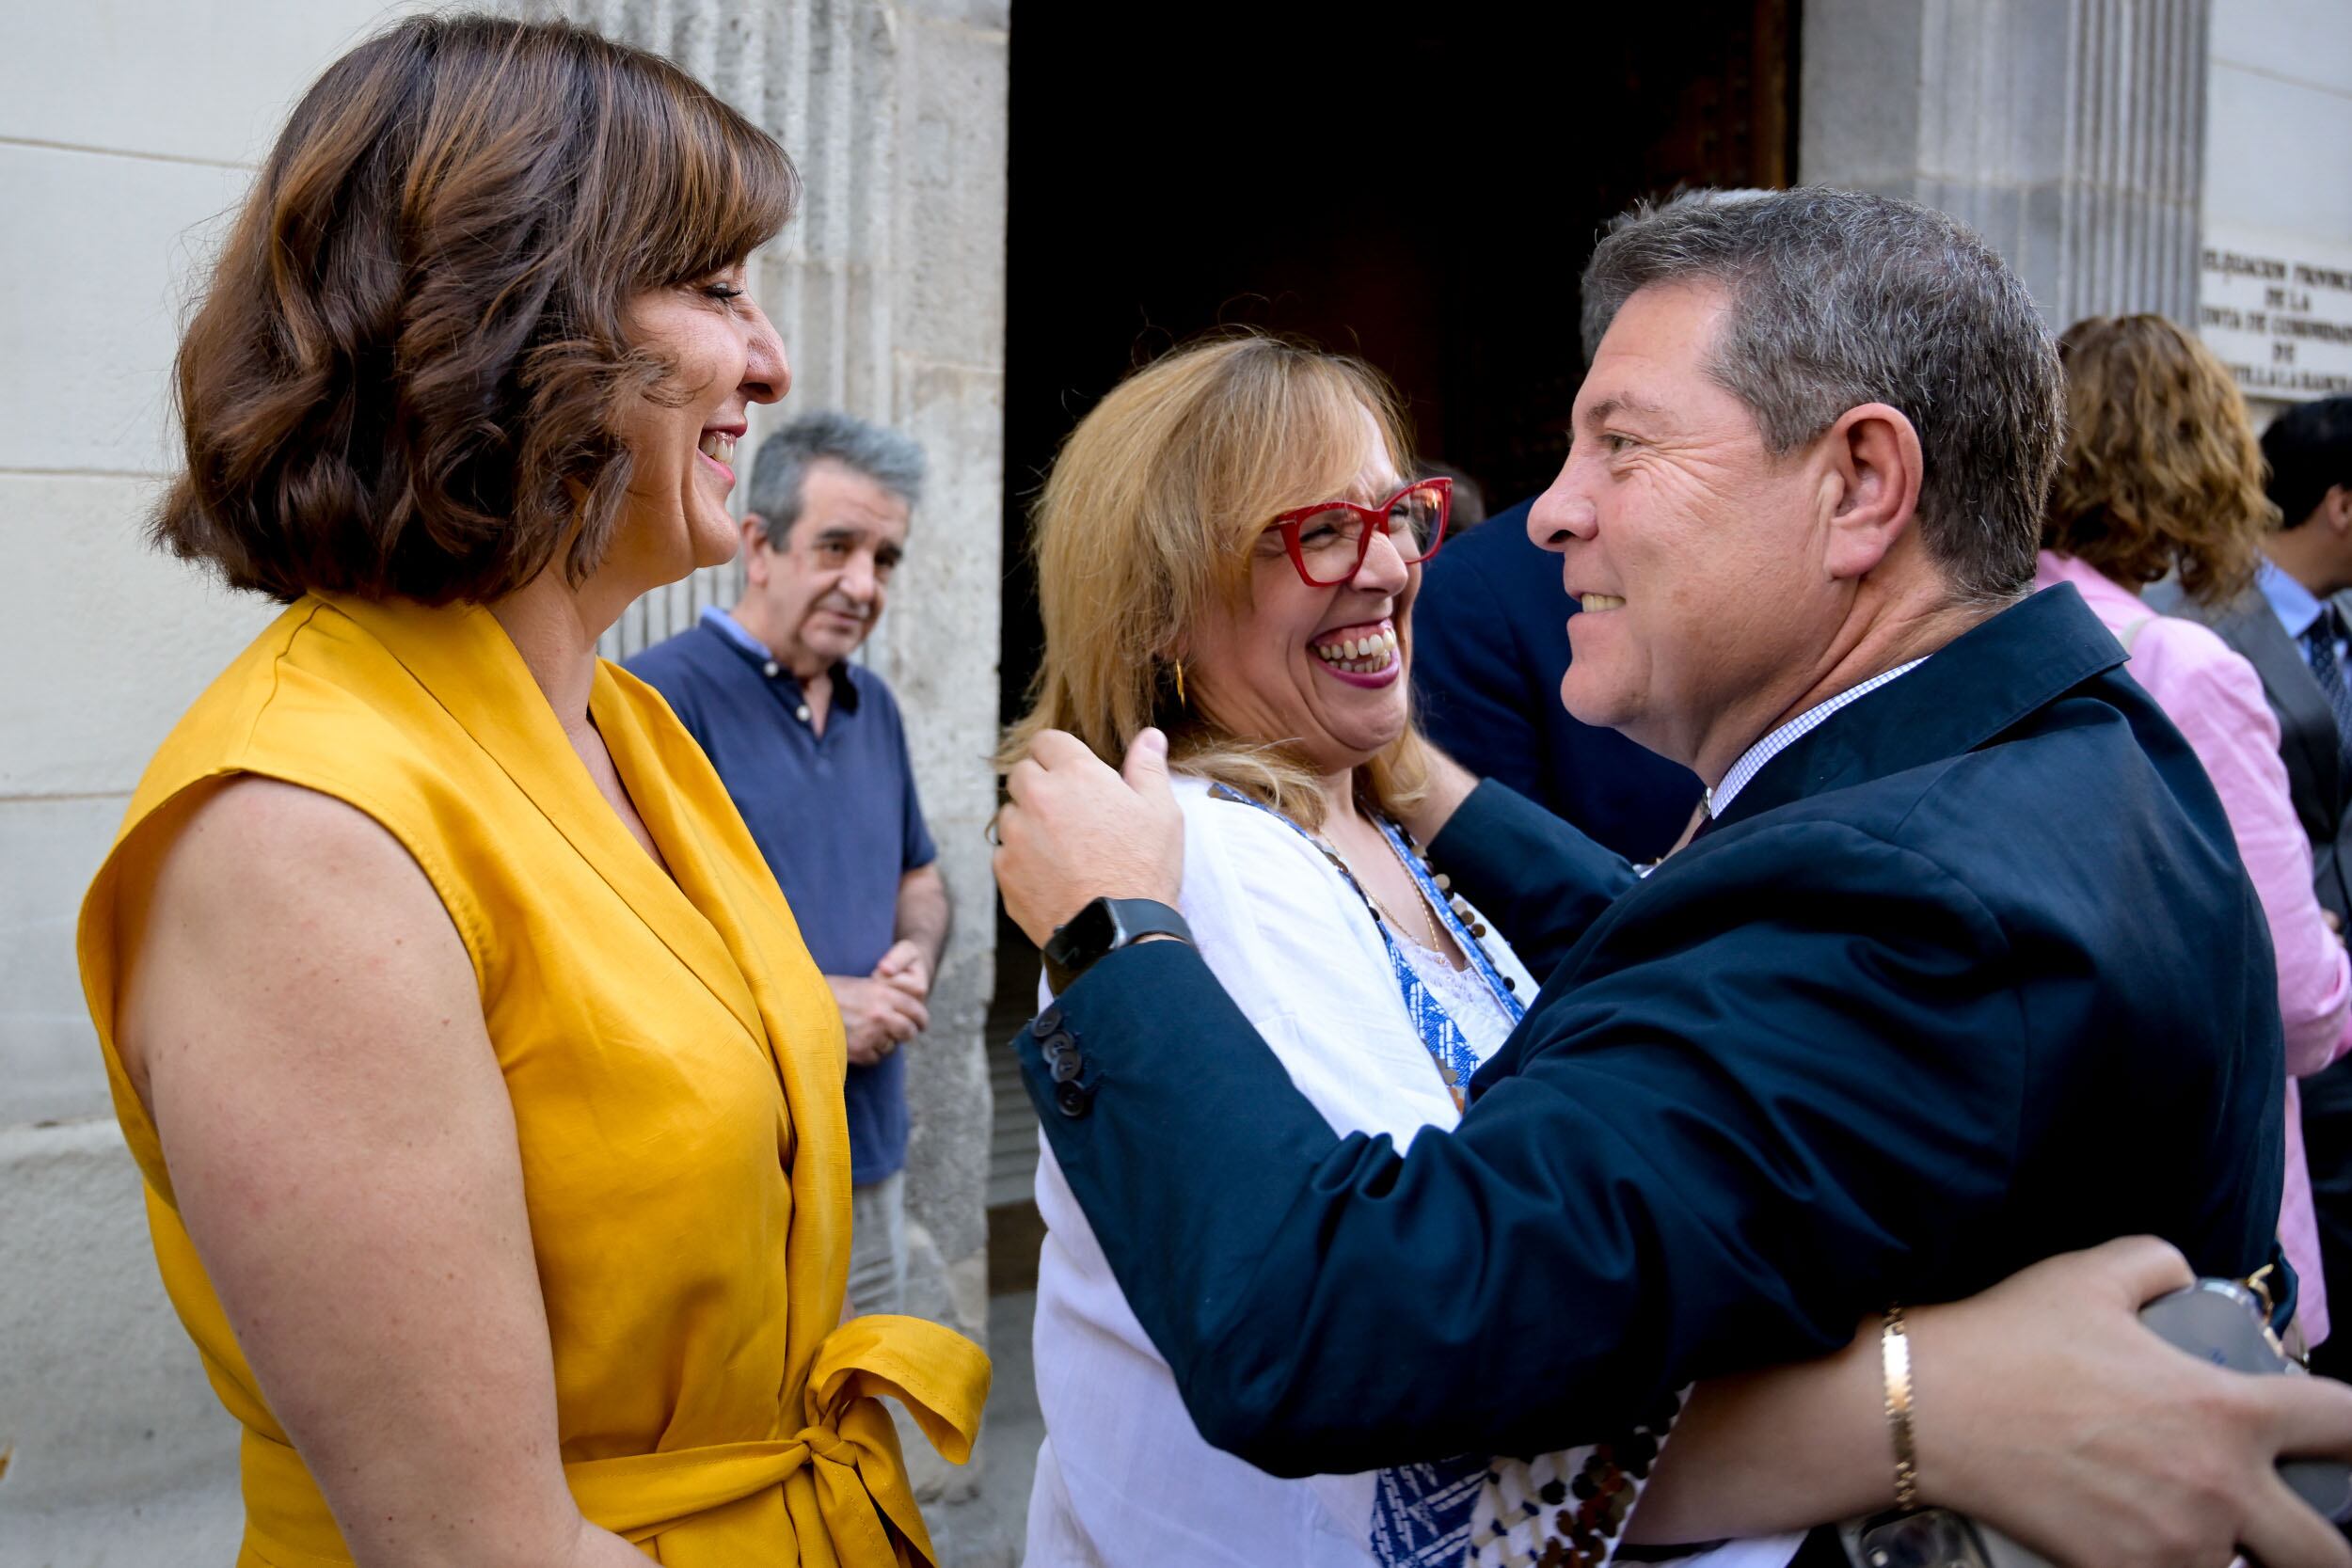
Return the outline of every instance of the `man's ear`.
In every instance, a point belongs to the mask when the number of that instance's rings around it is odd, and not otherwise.
[[[1886,404],[1866,404],[1846,411],[1821,438],[1817,449],[1827,456],[1823,481],[1829,514],[1825,566],[1834,579],[1856,579],[1876,568],[1914,523],[1923,479],[1923,452],[1916,430],[1905,415]]]
[[[2323,499],[2319,510],[2324,524],[2340,539],[2352,534],[2352,488],[2343,484],[2330,485]]]
[[[766,520],[757,514],[747,514],[740,525],[740,545],[747,580],[754,584],[764,584],[769,576],[770,566],[768,558],[771,550],[768,541]]]

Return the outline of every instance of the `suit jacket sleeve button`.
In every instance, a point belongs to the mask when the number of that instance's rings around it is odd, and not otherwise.
[[[1062,1021],[1062,1016],[1057,1006],[1049,1005],[1036,1016],[1031,1027],[1033,1035],[1041,1039],[1059,1030]]]
[[[1081,1055],[1073,1050],[1058,1053],[1049,1060],[1049,1069],[1052,1077],[1057,1085],[1067,1084],[1079,1077],[1083,1069],[1084,1064]]]
[[[1074,1118],[1086,1116],[1090,1104],[1090,1094],[1075,1081],[1064,1081],[1057,1085],[1055,1095],[1057,1107],[1064,1117]]]

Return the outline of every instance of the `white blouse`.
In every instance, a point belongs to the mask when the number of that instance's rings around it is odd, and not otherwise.
[[[1482,1065],[1497,1052],[1516,1025],[1516,1020],[1504,1008],[1475,966],[1454,969],[1446,956],[1392,928],[1397,949],[1462,1035]],[[1507,946],[1492,929],[1482,945],[1508,953]],[[1522,1008],[1533,1000],[1532,992],[1514,992]]]
[[[1370,1543],[1376,1474],[1276,1479],[1212,1447],[1197,1433],[1168,1370],[1136,1319],[1049,1148],[1041,1147],[1035,1197],[1047,1229],[1040,1262],[1034,1337],[1036,1384],[1048,1434],[1039,1453],[1027,1519],[1026,1568],[1154,1568],[1172,1563],[1263,1568],[1375,1568]],[[1182,909],[1208,967],[1335,1132],[1389,1132],[1402,1151],[1422,1127],[1451,1129],[1458,1115],[1435,1062],[1406,1014],[1380,931],[1361,899],[1314,845],[1281,819],[1244,803],[1214,798],[1200,780],[1175,781],[1185,831]],[[1509,1032],[1501,1008],[1456,1007],[1456,991],[1424,973],[1482,1063]],[[1533,1002],[1537,984],[1497,933],[1483,944],[1521,1002]],[[1761,1556],[1736,1558],[1746,1568],[1776,1568],[1792,1555],[1797,1537],[1781,1537]]]

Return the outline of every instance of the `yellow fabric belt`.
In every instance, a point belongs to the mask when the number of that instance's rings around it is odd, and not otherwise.
[[[745,1564],[803,1564],[810,1568],[888,1568],[898,1563],[937,1564],[882,1396],[898,1397],[942,1456],[958,1465],[968,1460],[991,1379],[988,1359],[974,1343],[939,1324],[908,1317],[871,1315],[843,1323],[821,1343],[803,1393],[804,1426],[790,1438],[716,1445],[565,1465],[565,1479],[584,1517],[652,1551],[669,1568],[737,1568]],[[290,1568],[342,1568],[353,1561],[296,1450],[247,1429],[242,1449],[247,1523],[244,1560]],[[889,1526],[914,1555],[898,1549]]]

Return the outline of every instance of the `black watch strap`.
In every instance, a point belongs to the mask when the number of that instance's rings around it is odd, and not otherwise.
[[[1067,923],[1057,928],[1042,949],[1048,982],[1057,996],[1067,990],[1088,969],[1110,953],[1152,935],[1170,936],[1192,945],[1194,939],[1187,924],[1174,908],[1155,900],[1095,898]]]

